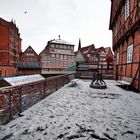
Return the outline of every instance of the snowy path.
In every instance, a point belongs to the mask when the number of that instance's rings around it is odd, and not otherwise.
[[[76,87],[69,87],[69,84],[62,88],[57,91],[45,99],[24,112],[23,111],[24,116],[11,121],[10,123],[4,126],[0,125],[0,139],[4,140],[8,139],[15,140],[77,140],[140,140],[140,95],[133,92],[124,90],[117,86],[114,86],[118,83],[112,80],[106,81],[109,88],[102,90],[96,90],[89,87],[91,81],[87,80],[79,80]]]

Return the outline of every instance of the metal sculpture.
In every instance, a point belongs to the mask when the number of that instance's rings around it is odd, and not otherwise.
[[[100,71],[98,69],[96,73],[93,73],[93,77],[92,81],[90,85],[91,88],[103,89],[107,88],[107,86],[104,80],[103,81],[102,72],[98,72]]]

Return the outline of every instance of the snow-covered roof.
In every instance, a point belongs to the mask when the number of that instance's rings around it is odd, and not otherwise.
[[[50,43],[63,44],[67,45],[76,46],[74,44],[70,43],[59,38],[60,39],[55,39],[50,41]]]

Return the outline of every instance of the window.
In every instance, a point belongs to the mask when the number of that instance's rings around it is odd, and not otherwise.
[[[55,56],[55,54],[54,54],[51,55],[53,59]]]
[[[116,64],[119,64],[119,51],[116,56]]]
[[[64,55],[64,59],[67,59],[67,55]]]
[[[51,44],[51,48],[54,48],[54,44]]]
[[[133,44],[132,44],[128,46],[127,51],[127,63],[131,63],[132,62],[133,52]]]
[[[125,0],[125,19],[126,21],[129,16],[130,12],[129,4],[129,0]]]
[[[63,55],[60,55],[60,59],[64,60],[63,59]]]
[[[56,54],[56,58],[59,58],[59,54]]]

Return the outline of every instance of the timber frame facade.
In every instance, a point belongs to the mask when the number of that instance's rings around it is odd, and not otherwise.
[[[114,78],[117,80],[121,80],[123,76],[129,77],[133,78],[132,84],[132,88],[133,87],[139,91],[140,91],[140,0],[111,0],[111,9],[110,22],[109,29],[112,30],[113,48],[114,53],[115,57],[114,62]]]
[[[18,75],[33,74],[40,74],[41,68],[41,64],[39,55],[37,54],[31,46],[29,46],[24,52],[20,53],[20,58],[18,68]]]

